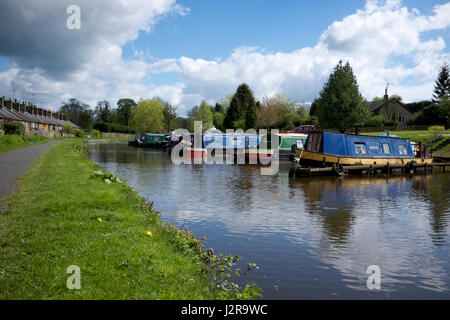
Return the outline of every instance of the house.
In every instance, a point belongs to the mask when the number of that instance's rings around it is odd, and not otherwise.
[[[58,113],[38,107],[30,103],[23,102],[21,103],[16,100],[13,101],[12,99],[6,100],[5,97],[0,97],[0,120],[7,121],[17,121],[23,123],[25,126],[26,132],[37,132],[44,133],[53,131],[57,132],[61,132],[64,124],[71,124],[74,128],[79,129],[79,127],[73,123],[66,120],[66,116],[62,113]]]
[[[394,120],[398,121],[399,125],[406,124],[413,116],[413,114],[405,108],[402,102],[395,98],[389,98],[388,93],[386,87],[384,98],[383,100],[374,101],[369,104],[369,112],[381,115],[385,121]]]

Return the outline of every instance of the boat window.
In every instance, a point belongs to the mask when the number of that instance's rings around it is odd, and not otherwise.
[[[355,150],[356,154],[367,154],[365,143],[357,142],[355,142]]]
[[[321,142],[322,136],[321,134],[317,134],[318,136],[316,142],[315,151],[319,151],[320,149]]]
[[[384,154],[390,154],[391,152],[390,145],[387,143],[382,143],[382,150]]]
[[[313,135],[309,135],[308,140],[307,146],[307,150],[310,151],[312,150],[312,145]]]
[[[399,154],[402,155],[406,155],[408,154],[407,151],[406,145],[402,144],[400,144],[399,147]]]

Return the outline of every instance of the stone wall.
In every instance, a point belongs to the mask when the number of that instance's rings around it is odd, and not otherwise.
[[[130,134],[116,133],[115,133],[102,133],[102,137],[105,138],[129,138],[133,135]]]

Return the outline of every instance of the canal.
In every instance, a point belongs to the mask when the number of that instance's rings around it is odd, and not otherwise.
[[[242,255],[242,264],[253,262],[260,267],[243,280],[256,283],[264,290],[263,299],[450,299],[450,177],[449,173],[383,178],[360,178],[350,177],[338,178],[288,179],[289,163],[282,164],[278,176],[261,176],[259,166],[217,165],[173,165],[168,154],[161,151],[135,148],[123,143],[88,143],[88,158],[124,179],[145,198],[155,202],[154,209],[161,211],[162,220],[178,226],[188,226],[199,237],[207,237],[206,244],[218,253]],[[381,290],[368,290],[367,283],[369,266],[378,266],[381,273]]]

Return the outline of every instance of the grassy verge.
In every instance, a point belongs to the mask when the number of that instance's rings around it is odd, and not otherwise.
[[[33,145],[34,144],[39,144],[48,142],[51,139],[36,135],[34,136],[29,136],[9,135],[0,136],[0,154],[13,150]]]
[[[63,141],[47,150],[29,169],[19,182],[19,190],[6,202],[13,210],[0,212],[0,299],[211,299],[215,298],[209,287],[210,270],[190,246],[179,246],[173,233],[164,228],[156,214],[151,212],[137,193],[125,184],[116,182],[108,184],[101,179],[89,177],[99,167],[88,160],[80,150],[81,141]],[[81,271],[81,290],[69,290],[65,284],[70,275],[65,272],[70,265],[77,265]]]

